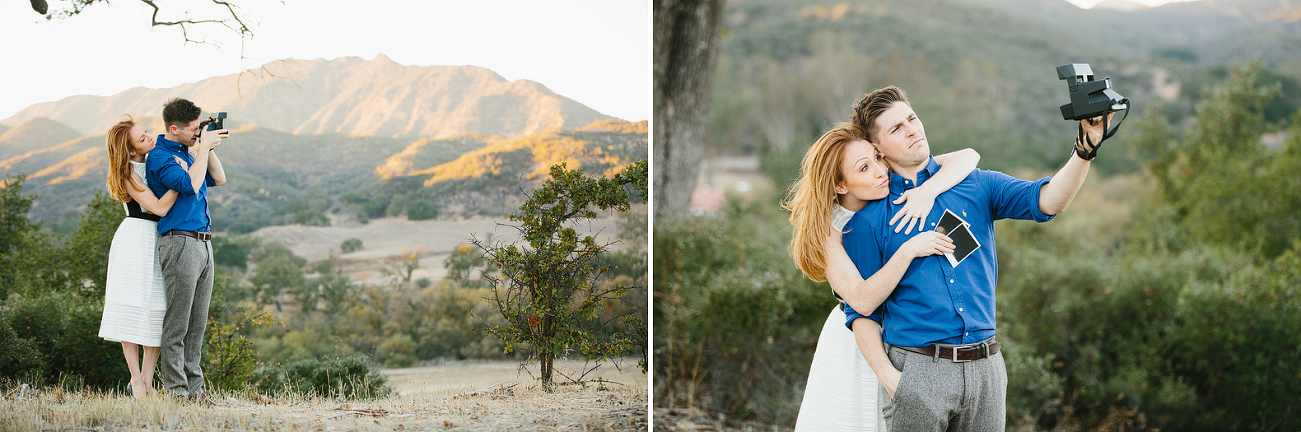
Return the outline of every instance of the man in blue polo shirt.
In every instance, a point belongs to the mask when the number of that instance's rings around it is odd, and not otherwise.
[[[868,318],[846,305],[847,327],[857,319],[872,319],[881,323],[890,366],[878,357],[872,367],[896,367],[902,372],[898,382],[881,384],[894,390],[892,399],[880,392],[892,430],[903,431],[1004,431],[1007,378],[999,343],[995,342],[995,288],[997,269],[993,221],[1008,218],[1047,222],[1069,205],[1087,176],[1092,153],[1103,134],[1101,122],[1086,120],[1081,123],[1091,140],[1079,141],[1065,166],[1054,177],[1025,182],[998,172],[975,170],[963,181],[936,198],[926,227],[898,232],[889,225],[890,217],[902,207],[893,203],[904,192],[925,183],[940,167],[931,156],[923,126],[901,89],[892,86],[873,91],[855,104],[853,122],[862,128],[889,164],[891,172],[890,198],[870,202],[845,225],[844,246],[862,274],[874,274],[908,239],[924,230],[933,230],[946,210],[962,219],[979,247],[955,265],[943,255],[915,259],[887,301]]]
[[[169,189],[178,191],[178,197],[172,208],[158,223],[158,255],[165,282],[166,312],[163,321],[161,356],[161,368],[164,387],[167,392],[209,405],[213,404],[203,390],[203,378],[200,362],[213,282],[213,263],[211,243],[211,221],[208,204],[207,187],[225,184],[225,174],[214,150],[228,134],[226,130],[200,131],[201,109],[190,101],[175,97],[164,106],[163,117],[167,133],[158,136],[156,147],[147,156],[147,182],[154,195],[161,196]],[[182,159],[188,166],[177,163],[174,158]]]

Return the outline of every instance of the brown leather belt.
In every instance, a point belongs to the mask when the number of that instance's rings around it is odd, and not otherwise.
[[[197,239],[201,241],[209,241],[211,238],[211,232],[200,232],[177,230],[171,230],[163,234],[163,236],[169,236],[178,235],[190,237]]]
[[[971,345],[956,346],[950,345],[943,345],[937,344],[925,347],[914,347],[894,346],[897,348],[932,357],[936,359],[943,359],[950,360],[954,362],[967,362],[988,357],[998,352],[1002,344],[992,341]]]

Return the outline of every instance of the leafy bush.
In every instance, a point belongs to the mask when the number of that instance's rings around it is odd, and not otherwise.
[[[7,319],[0,315],[0,345],[7,348],[0,351],[0,379],[31,381],[39,376],[44,360],[39,350],[37,341],[26,338],[21,338],[10,325]]]
[[[656,401],[666,407],[694,407],[740,419],[755,419],[776,424],[793,424],[821,322],[836,302],[828,288],[805,279],[786,252],[787,227],[775,203],[745,205],[730,200],[721,216],[692,217],[657,223],[655,237],[654,335]]]
[[[426,220],[436,218],[439,214],[437,206],[432,202],[427,199],[417,199],[406,204],[407,216],[409,220]]]
[[[1241,430],[1301,430],[1301,417],[1296,414],[1301,407],[1295,396],[1301,362],[1301,304],[1301,241],[1287,252],[1268,264],[1243,267],[1229,277],[1189,283],[1174,306],[1175,318],[1171,324],[1182,331],[1172,333],[1166,353],[1171,363],[1171,375],[1188,387],[1188,393],[1195,394],[1197,403],[1182,412],[1168,412],[1166,419],[1171,429]]]
[[[364,246],[362,240],[355,238],[349,238],[342,243],[340,247],[342,252],[346,254],[364,249]]]
[[[269,327],[275,324],[281,324],[267,311],[254,315],[250,314],[235,323],[222,324],[210,317],[206,330],[207,340],[203,352],[205,381],[214,388],[226,390],[240,391],[246,389],[259,362],[259,355],[253,351],[251,342],[240,331],[246,327]]]
[[[376,350],[377,357],[384,362],[386,368],[404,368],[412,366],[415,361],[414,353],[416,345],[410,336],[403,334],[394,334],[379,345]]]
[[[102,340],[98,335],[102,314],[102,301],[84,299],[74,294],[55,291],[36,297],[11,295],[0,309],[0,338],[12,339],[13,345],[5,345],[6,356],[12,356],[16,361],[13,366],[6,364],[0,368],[5,374],[2,378],[23,378],[24,373],[49,383],[59,382],[62,377],[75,377],[91,387],[103,389],[124,386],[130,377],[118,343]],[[36,359],[40,365],[33,364]]]
[[[257,389],[264,394],[278,394],[289,393],[312,396],[329,397],[340,397],[348,399],[374,399],[390,395],[393,391],[387,384],[387,379],[371,367],[366,356],[356,355],[351,357],[322,360],[314,359],[303,360],[284,366],[267,368],[256,374]]]
[[[213,257],[215,265],[226,266],[243,270],[247,270],[248,264],[248,253],[240,243],[233,242],[222,236],[214,236],[211,241],[213,252]]]

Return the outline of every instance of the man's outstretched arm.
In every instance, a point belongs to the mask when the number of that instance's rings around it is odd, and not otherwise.
[[[1039,210],[1046,215],[1055,215],[1065,210],[1073,200],[1086,178],[1091,162],[1084,160],[1076,154],[1072,153],[1066,165],[1053,176],[1051,181],[1043,186],[1040,191]]]
[[[1055,215],[1065,210],[1073,200],[1087,177],[1091,161],[1082,159],[1077,152],[1073,152],[1065,165],[1057,174],[1053,176],[1051,181],[1042,187],[1040,191],[1039,210],[1046,215]],[[1088,138],[1094,143],[1100,143],[1105,132],[1101,116],[1093,119],[1080,120],[1080,123]],[[1109,118],[1114,114],[1108,114]]]

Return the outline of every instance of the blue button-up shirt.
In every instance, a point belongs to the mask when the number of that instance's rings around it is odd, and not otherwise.
[[[932,230],[947,208],[967,222],[980,247],[954,268],[942,254],[914,259],[891,296],[869,317],[883,324],[885,342],[895,346],[924,347],[934,343],[951,344],[978,343],[995,335],[995,287],[997,276],[997,263],[993,224],[995,220],[1009,218],[1045,222],[1053,218],[1038,209],[1040,189],[1050,178],[1033,181],[1019,180],[999,172],[976,170],[960,183],[937,197],[926,222]],[[848,254],[864,277],[875,274],[906,241],[921,232],[915,231],[910,235],[894,232],[887,222],[902,207],[893,203],[902,193],[923,183],[936,174],[940,167],[932,157],[925,169],[919,172],[915,183],[891,172],[890,198],[870,202],[853,217],[845,227],[844,242]],[[846,305],[847,325],[863,316]]]
[[[162,217],[157,226],[160,235],[174,229],[188,231],[211,232],[211,223],[207,199],[207,186],[215,186],[215,182],[210,175],[205,175],[206,179],[197,192],[193,189],[189,174],[173,159],[178,156],[189,165],[194,164],[194,159],[182,144],[165,139],[165,135],[159,135],[154,149],[148,153],[146,165],[147,171],[147,185],[156,196],[161,196],[169,190],[176,190],[179,195],[175,203],[166,216]]]

